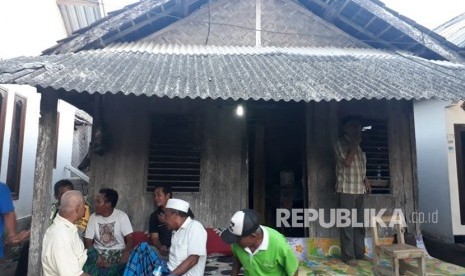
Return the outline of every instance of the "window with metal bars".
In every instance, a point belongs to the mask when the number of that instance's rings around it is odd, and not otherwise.
[[[367,160],[367,176],[370,182],[373,194],[389,194],[391,191],[390,180],[389,157],[388,132],[387,120],[363,120],[362,124],[363,126],[361,148],[365,152]]]
[[[148,170],[147,177],[147,191],[153,191],[154,187],[162,184],[171,186],[173,191],[184,192],[198,192],[200,187],[200,157],[199,120],[197,116],[191,114],[187,115],[155,115],[152,120]]]

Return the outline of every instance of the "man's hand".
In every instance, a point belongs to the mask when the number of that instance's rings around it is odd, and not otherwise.
[[[350,144],[351,148],[355,148],[356,150],[360,144],[362,140],[361,134],[359,133],[360,134],[356,134],[350,137]]]
[[[103,268],[108,267],[109,265],[105,259],[101,256],[100,257],[99,255],[96,263],[98,267]]]
[[[369,194],[371,193],[371,186],[369,181],[368,178],[365,178],[364,181],[366,193]]]
[[[200,256],[198,255],[189,255],[187,258],[172,271],[171,270],[171,274],[178,275],[184,275],[188,271],[194,266],[197,264]]]
[[[19,233],[10,234],[8,237],[6,244],[15,245],[20,243],[26,240],[30,237],[30,230],[26,230],[28,231],[23,231]]]
[[[239,275],[240,269],[242,266],[242,265],[236,257],[233,257],[233,261],[231,274],[232,276],[236,276]]]
[[[130,234],[128,234],[124,237],[125,243],[125,248],[122,255],[120,259],[120,263],[123,264],[127,263],[131,251],[134,246],[133,245],[133,237],[131,232]]]
[[[164,256],[167,256],[169,253],[169,248],[168,248],[164,245],[162,246],[161,246],[160,250],[160,254]]]
[[[126,264],[129,258],[129,252],[125,251],[124,251],[120,259],[120,264]]]

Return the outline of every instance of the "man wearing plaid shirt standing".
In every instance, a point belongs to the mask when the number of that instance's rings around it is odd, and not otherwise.
[[[357,219],[359,222],[363,221],[364,194],[371,191],[370,185],[366,176],[366,158],[365,153],[360,149],[361,135],[361,126],[360,119],[356,117],[347,117],[343,119],[342,128],[343,136],[339,138],[335,146],[336,162],[336,174],[337,178],[336,191],[339,195],[340,201],[340,208],[348,210],[357,209]],[[340,228],[341,254],[342,260],[349,265],[354,266],[358,265],[358,260],[365,259],[365,246],[364,242],[365,234],[365,229],[362,227],[355,227],[349,226]]]

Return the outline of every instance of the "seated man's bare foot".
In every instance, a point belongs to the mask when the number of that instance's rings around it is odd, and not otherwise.
[[[350,266],[354,267],[358,266],[358,261],[354,259],[346,261],[345,262],[346,264]]]

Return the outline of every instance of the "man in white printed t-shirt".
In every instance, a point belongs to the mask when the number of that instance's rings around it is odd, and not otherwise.
[[[96,198],[95,206],[95,213],[90,216],[87,228],[84,236],[85,240],[85,247],[89,249],[93,248],[97,251],[89,251],[89,258],[84,267],[84,271],[92,275],[97,274],[106,274],[110,275],[114,273],[120,273],[123,271],[133,245],[133,240],[132,236],[133,230],[129,219],[126,213],[115,208],[118,200],[118,194],[114,189],[105,188],[100,190]]]

